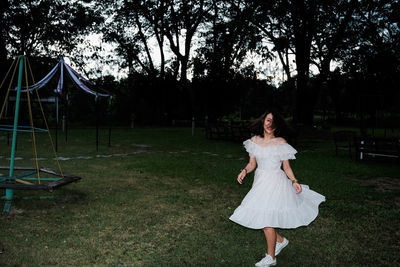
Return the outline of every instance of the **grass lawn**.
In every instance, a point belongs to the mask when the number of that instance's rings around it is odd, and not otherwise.
[[[178,128],[113,129],[112,145],[108,148],[106,130],[102,130],[99,151],[95,149],[94,129],[70,130],[67,144],[60,136],[58,156],[68,159],[60,162],[64,172],[81,176],[82,180],[51,192],[39,191],[14,191],[15,197],[10,215],[0,216],[0,266],[253,266],[265,253],[265,240],[261,231],[247,229],[232,222],[228,219],[252,185],[252,174],[247,177],[243,185],[236,183],[236,174],[246,164],[248,157],[241,144],[206,140],[200,128],[193,137],[190,129]],[[326,196],[327,202],[321,204],[319,217],[310,226],[279,232],[290,240],[290,244],[278,257],[278,265],[283,266],[400,266],[400,168],[398,162],[357,162],[344,152],[335,157],[333,143],[328,139],[307,138],[299,141],[295,147],[299,152],[292,166],[298,179],[312,189]],[[31,143],[28,136],[21,135],[18,144],[16,166],[32,166]],[[50,145],[45,135],[40,135],[38,139],[40,166],[56,168]],[[3,134],[0,138],[0,165],[7,165],[10,149]]]

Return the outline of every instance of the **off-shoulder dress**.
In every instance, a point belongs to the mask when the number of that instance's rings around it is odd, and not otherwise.
[[[301,194],[296,194],[296,190],[293,188],[292,183],[281,168],[283,160],[295,159],[296,150],[291,145],[284,143],[267,146],[262,146],[250,140],[243,142],[245,148],[251,157],[255,157],[257,162],[257,168],[254,175],[254,179],[252,187],[229,219],[243,226],[254,229],[261,229],[265,227],[269,227],[290,229],[308,225],[317,217],[319,204],[325,200],[324,196],[314,191],[310,190],[307,185],[301,184],[302,190]]]

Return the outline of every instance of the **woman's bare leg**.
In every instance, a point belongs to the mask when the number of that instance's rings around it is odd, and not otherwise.
[[[270,227],[265,227],[267,228],[263,228],[263,232],[264,232],[267,244],[267,254],[271,256],[274,260],[275,258],[275,249],[277,238],[277,234],[274,228]]]
[[[283,243],[283,237],[277,232],[276,231],[277,238],[277,242],[281,243],[282,241]]]

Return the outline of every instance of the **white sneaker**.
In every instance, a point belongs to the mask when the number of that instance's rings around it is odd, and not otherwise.
[[[273,258],[269,255],[267,253],[266,256],[260,260],[260,261],[255,264],[255,266],[260,267],[264,267],[273,266],[277,264],[276,257],[275,259],[271,259]]]
[[[280,253],[282,249],[286,247],[289,243],[289,241],[285,238],[283,238],[283,241],[281,243],[277,242],[276,243],[275,252],[275,256],[276,256]]]

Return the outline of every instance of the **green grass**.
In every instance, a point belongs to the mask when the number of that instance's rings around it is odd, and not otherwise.
[[[72,158],[61,162],[64,172],[82,176],[82,180],[51,192],[37,191],[14,191],[15,197],[10,215],[0,217],[0,266],[227,266],[251,266],[260,259],[265,251],[265,241],[261,231],[247,229],[235,224],[228,219],[252,185],[252,174],[247,177],[243,185],[235,183],[237,172],[246,164],[247,155],[240,144],[206,140],[200,129],[192,137],[190,129],[178,128],[141,128],[137,129],[113,129],[112,146],[107,147],[107,130],[101,131],[99,151],[95,151],[95,129],[71,130],[67,145],[61,135],[59,141],[59,156]],[[278,265],[283,266],[400,266],[400,246],[400,193],[398,185],[400,181],[399,168],[397,162],[355,162],[344,152],[335,157],[333,144],[330,140],[309,138],[299,141],[296,147],[299,152],[292,166],[298,179],[326,197],[328,202],[321,204],[319,217],[307,227],[280,231],[291,243],[278,257]],[[17,156],[24,158],[15,162],[17,166],[31,165],[31,143],[28,136],[21,136],[18,143]],[[41,166],[56,168],[45,134],[38,137],[39,157],[48,158],[39,162]],[[8,165],[9,148],[4,137],[0,142],[0,165]],[[151,150],[126,156],[96,157],[96,155],[108,155],[138,151],[138,144],[151,145]],[[393,181],[393,185],[383,190],[375,182],[378,178]],[[78,159],[79,156],[92,156],[92,159]]]

